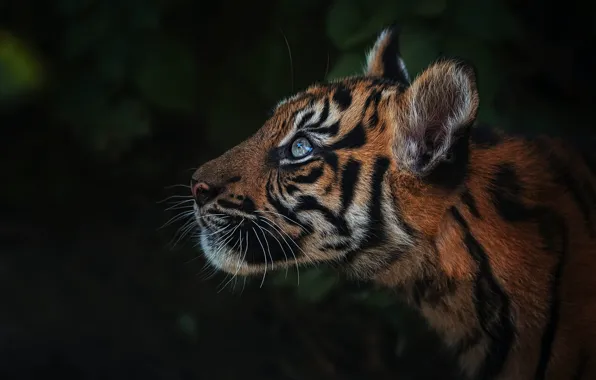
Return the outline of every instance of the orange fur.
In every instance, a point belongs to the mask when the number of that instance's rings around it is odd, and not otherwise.
[[[201,244],[213,266],[233,274],[249,275],[295,265],[335,262],[349,275],[399,290],[425,317],[454,352],[464,377],[490,379],[587,379],[596,376],[593,360],[596,347],[596,279],[596,178],[585,157],[562,141],[547,138],[527,139],[473,126],[479,104],[474,73],[469,67],[453,61],[436,62],[411,83],[402,66],[391,63],[396,35],[386,30],[369,56],[366,75],[323,85],[315,85],[278,106],[275,113],[255,135],[218,158],[199,167],[192,180],[211,192],[197,198],[196,215],[202,230]],[[292,148],[299,137],[307,138],[314,150],[303,157],[292,156]],[[230,227],[218,234],[216,226]]]

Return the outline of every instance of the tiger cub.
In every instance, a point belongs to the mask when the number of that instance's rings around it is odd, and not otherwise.
[[[332,261],[350,276],[396,289],[422,314],[456,356],[461,373],[469,379],[596,379],[594,360],[596,341],[596,158],[552,137],[513,137],[498,130],[480,126],[475,122],[479,103],[475,71],[465,63],[447,59],[436,61],[412,81],[399,54],[398,34],[393,27],[382,32],[368,55],[364,75],[315,85],[278,104],[272,117],[250,138],[196,170],[190,179],[196,220],[200,230],[200,243],[210,265],[235,275],[252,275],[279,268]]]

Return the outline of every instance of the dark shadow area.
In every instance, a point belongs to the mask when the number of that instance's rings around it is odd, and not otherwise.
[[[381,291],[364,284],[348,283],[329,270],[303,270],[297,287],[295,272],[268,274],[261,288],[261,278],[228,282],[224,274],[210,274],[191,234],[184,235],[184,202],[192,169],[243,140],[261,126],[273,106],[281,99],[316,82],[360,72],[365,53],[383,27],[397,21],[404,26],[403,55],[412,75],[441,55],[460,56],[474,64],[479,71],[480,119],[514,131],[560,133],[579,138],[594,131],[592,113],[596,98],[595,4],[587,1],[548,5],[541,1],[414,0],[373,2],[340,0],[199,2],[187,0],[58,0],[54,2],[11,0],[0,3],[0,300],[0,379],[305,379],[448,379],[453,363],[414,313]]]

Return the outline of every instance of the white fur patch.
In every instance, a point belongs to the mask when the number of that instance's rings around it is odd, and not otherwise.
[[[375,60],[380,53],[380,49],[384,48],[385,40],[390,37],[391,32],[390,29],[384,29],[379,35],[375,43],[366,55],[366,64],[365,73],[368,73],[371,69],[373,65]]]

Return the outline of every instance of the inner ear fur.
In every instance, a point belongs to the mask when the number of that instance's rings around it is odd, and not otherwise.
[[[422,72],[402,95],[399,108],[395,140],[393,146],[394,155],[398,163],[409,171],[419,175],[425,175],[440,162],[451,159],[451,148],[463,129],[468,127],[475,121],[479,102],[475,72],[472,66],[458,60],[445,59],[435,63]]]

